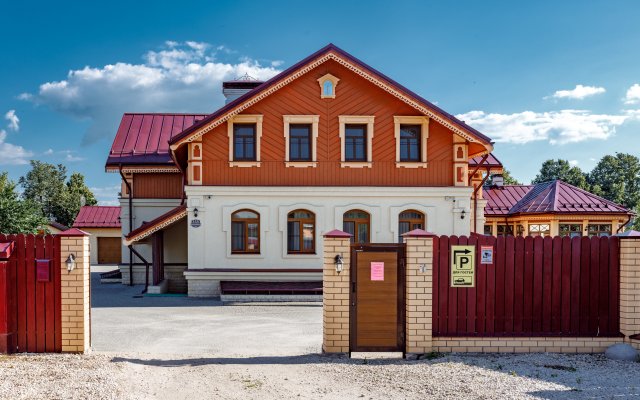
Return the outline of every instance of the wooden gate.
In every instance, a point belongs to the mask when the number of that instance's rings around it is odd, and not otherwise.
[[[442,236],[434,239],[433,288],[433,336],[550,336],[611,337],[620,335],[619,316],[620,279],[619,254],[619,239],[615,237],[571,237],[497,237],[482,236],[470,237]],[[476,245],[476,287],[456,288],[450,286],[450,245]],[[480,264],[480,247],[484,245],[494,249],[492,264]]]
[[[21,352],[58,352],[62,351],[61,307],[60,236],[9,235],[11,236],[0,235],[0,242],[13,242],[12,251],[8,258],[0,261],[3,267],[0,271],[0,308],[4,308],[0,313],[0,336],[4,335],[3,342],[5,348],[0,350],[8,353]]]
[[[405,255],[405,244],[358,244],[351,247],[351,255],[352,265],[350,278],[351,288],[350,301],[351,305],[350,316],[350,351],[404,351],[404,324],[405,316],[404,289],[405,275],[404,271]]]

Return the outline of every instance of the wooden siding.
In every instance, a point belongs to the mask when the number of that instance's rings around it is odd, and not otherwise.
[[[181,198],[183,193],[182,184],[182,175],[173,173],[142,173],[140,174],[134,174],[133,181],[133,190],[134,198],[146,198],[169,199],[174,199]]]
[[[203,136],[203,185],[295,186],[453,186],[453,162],[452,158],[453,132],[434,121],[430,121],[427,155],[428,168],[397,168],[395,163],[396,145],[393,116],[420,115],[416,110],[333,61],[329,61],[246,110],[243,114],[260,114],[264,116],[261,143],[261,167],[230,167],[228,163],[229,145],[226,123]],[[339,115],[375,115],[372,151],[373,168],[341,168],[340,161],[341,148],[338,119]],[[317,168],[294,168],[285,166],[285,139],[283,129],[283,115],[320,115],[317,142]],[[341,79],[336,86],[336,99],[321,99],[317,79],[329,72]]]

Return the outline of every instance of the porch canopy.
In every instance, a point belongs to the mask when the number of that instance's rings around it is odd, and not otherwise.
[[[186,217],[187,213],[186,205],[181,205],[169,211],[148,222],[144,222],[142,225],[125,236],[123,243],[127,246],[144,262],[148,265],[148,261],[144,260],[138,252],[133,249],[133,245],[149,237],[152,239],[152,255],[153,277],[153,285],[158,285],[164,278],[164,251],[163,230]]]

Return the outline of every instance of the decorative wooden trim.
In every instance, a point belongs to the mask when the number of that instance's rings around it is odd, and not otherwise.
[[[162,222],[155,225],[151,226],[143,231],[132,237],[126,237],[123,244],[128,245],[146,238],[150,236],[154,233],[163,229],[187,216],[187,209],[185,208]]]
[[[294,161],[288,161],[284,163],[286,167],[302,168],[306,168],[313,167],[313,168],[317,167],[317,162]]]
[[[331,74],[326,74],[317,80],[320,86],[321,97],[322,99],[326,98],[330,98],[332,99],[336,97],[336,88],[338,83],[340,79],[336,77]],[[326,81],[330,81],[332,83],[333,93],[334,94],[328,95],[327,96],[324,92],[324,85]]]
[[[284,78],[279,82],[233,109],[176,143],[171,146],[172,151],[176,149],[183,143],[196,141],[206,133],[214,129],[232,117],[251,107],[258,102],[270,95],[329,60],[333,60],[344,66],[409,105],[471,142],[475,142],[480,143],[480,141],[469,134],[459,127],[450,122],[430,109],[420,104],[406,95],[397,90],[387,83],[382,81],[370,74],[364,71],[349,61],[332,52],[327,53],[327,54],[308,64],[304,67]],[[491,152],[493,146],[489,144],[489,148],[484,152],[476,154],[473,156],[482,155]]]
[[[181,173],[180,169],[177,167],[169,167],[171,166],[164,167],[160,167],[144,166],[142,167],[126,167],[122,169],[122,172],[126,174],[129,173]],[[107,168],[107,172],[117,173],[120,169]]]
[[[229,119],[227,133],[228,131],[229,145],[229,158],[230,166],[259,166],[260,158],[260,147],[262,132],[263,115],[256,115],[245,114],[241,115],[236,115]],[[256,161],[234,161],[233,142],[233,133],[234,135],[233,126],[234,123],[256,123]],[[258,165],[249,165],[249,163],[258,163]]]
[[[339,134],[341,142],[341,167],[352,167],[357,168],[370,167],[372,160],[372,141],[374,134],[374,124],[375,116],[359,116],[339,115]],[[345,158],[345,128],[346,124],[367,124],[367,150],[367,162],[359,162],[347,161]]]
[[[319,115],[283,115],[283,129],[285,140],[285,161],[287,167],[315,167],[317,159],[317,140],[319,128]],[[290,124],[311,124],[311,162],[303,161],[290,161]]]
[[[396,143],[396,165],[399,167],[405,166],[411,168],[426,167],[427,160],[427,149],[429,133],[429,118],[424,116],[394,116],[394,127]],[[400,129],[402,124],[409,125],[421,125],[421,150],[420,148],[421,156],[421,160],[418,162],[410,162],[402,161],[400,155],[400,143],[401,134]]]

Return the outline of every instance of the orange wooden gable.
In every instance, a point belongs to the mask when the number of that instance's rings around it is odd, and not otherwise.
[[[467,164],[469,156],[485,153],[493,148],[488,138],[474,131],[461,133],[459,128],[453,130],[451,122],[424,112],[405,99],[364,77],[356,70],[335,59],[326,59],[272,93],[254,101],[262,85],[236,101],[236,107],[243,110],[230,116],[261,115],[263,119],[260,152],[260,166],[245,168],[230,165],[229,156],[228,122],[222,122],[225,107],[192,128],[192,132],[185,131],[173,140],[172,149],[176,150],[189,141],[197,144],[188,155],[184,145],[176,155],[183,160],[188,157],[196,166],[190,169],[189,182],[203,185],[280,186],[467,186]],[[372,163],[370,168],[344,168],[340,162],[341,144],[339,134],[339,115],[375,116],[372,149]],[[318,136],[315,142],[317,157],[316,167],[300,168],[286,167],[286,143],[283,124],[283,115],[315,115],[319,117]],[[425,116],[429,117],[429,137],[427,141],[427,168],[401,168],[396,165],[396,145],[394,116]],[[330,73],[339,79],[335,98],[321,98],[318,79]],[[453,156],[464,153],[464,161]],[[219,119],[213,118],[217,113],[221,115]]]
[[[348,186],[453,186],[453,132],[434,120],[430,120],[427,144],[427,168],[400,168],[396,166],[396,142],[394,126],[394,116],[422,116],[415,109],[336,62],[330,60],[247,109],[242,114],[263,116],[260,158],[260,167],[242,168],[229,166],[229,153],[228,122],[220,125],[202,137],[202,185],[225,185]],[[374,133],[372,144],[372,168],[341,168],[341,144],[339,134],[339,115],[360,115],[375,116]],[[318,137],[316,141],[317,167],[299,168],[288,167],[284,164],[286,145],[283,129],[283,115],[319,115]],[[318,79],[328,73],[340,78],[334,99],[321,98]]]

